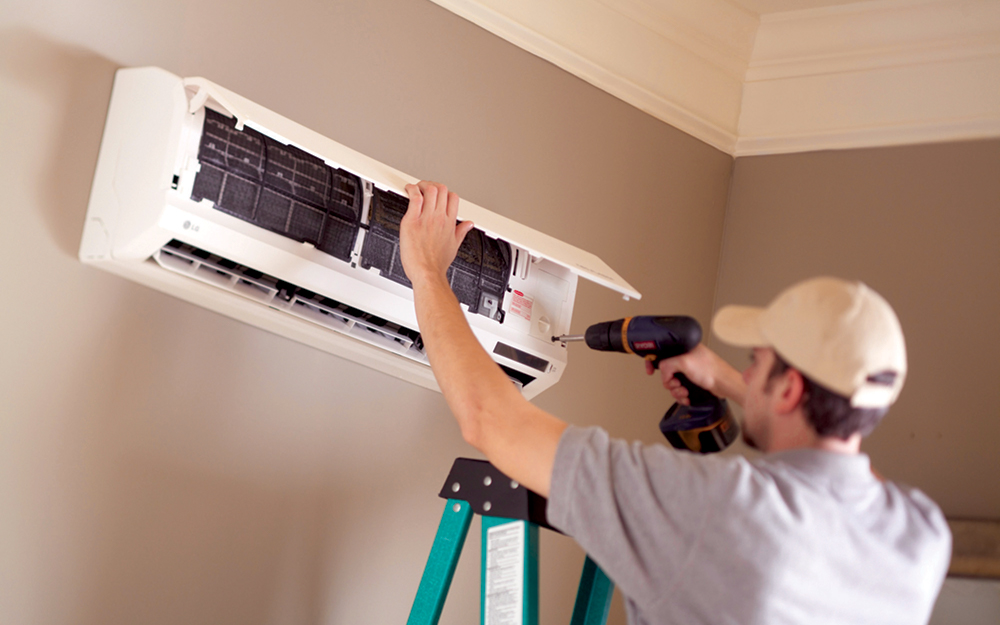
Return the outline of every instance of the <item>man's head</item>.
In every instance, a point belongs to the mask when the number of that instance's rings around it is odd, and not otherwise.
[[[743,374],[748,386],[744,429],[749,443],[767,448],[777,422],[771,416],[799,408],[817,436],[846,440],[857,434],[864,437],[872,430],[898,396],[906,376],[906,350],[900,325],[893,310],[883,298],[863,284],[832,278],[814,278],[785,289],[767,308],[728,306],[717,312],[712,327],[723,342],[754,349],[754,364]]]

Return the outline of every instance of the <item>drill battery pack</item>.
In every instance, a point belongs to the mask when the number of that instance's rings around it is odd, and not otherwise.
[[[665,414],[658,426],[672,447],[705,454],[718,452],[729,446],[740,435],[740,429],[725,400],[713,397],[714,401],[703,405],[685,406],[675,403]]]

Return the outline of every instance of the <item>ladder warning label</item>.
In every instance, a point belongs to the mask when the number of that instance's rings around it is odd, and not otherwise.
[[[530,322],[532,313],[533,298],[525,294],[518,290],[514,290],[509,310],[510,314],[522,317]]]
[[[518,521],[492,527],[487,532],[487,557],[485,581],[485,602],[484,607],[485,625],[522,625],[522,609],[525,556],[525,522]]]

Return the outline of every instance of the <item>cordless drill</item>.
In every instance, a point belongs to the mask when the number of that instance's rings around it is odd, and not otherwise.
[[[661,360],[681,355],[688,352],[698,345],[702,337],[701,327],[695,319],[685,316],[637,316],[618,320],[598,323],[588,327],[584,335],[565,335],[552,337],[553,342],[585,341],[590,349],[634,354],[652,362],[655,369]],[[675,403],[665,414],[659,425],[661,431],[673,447],[703,453],[717,452],[729,446],[739,436],[739,426],[731,414],[727,402],[693,383],[681,372],[674,376],[689,392],[690,407]]]

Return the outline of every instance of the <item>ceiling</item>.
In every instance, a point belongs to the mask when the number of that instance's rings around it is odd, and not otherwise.
[[[433,0],[440,5],[660,119],[734,156],[935,142],[1000,137],[1000,3],[995,0],[878,0],[855,3],[831,0]]]

